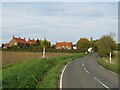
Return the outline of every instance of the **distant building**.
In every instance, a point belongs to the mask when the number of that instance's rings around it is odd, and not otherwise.
[[[17,38],[13,36],[13,37],[9,44],[11,45],[9,46],[17,46],[21,48],[29,44],[27,42],[24,37],[24,39],[23,39],[19,37],[20,38]]]
[[[75,43],[72,47],[73,49],[77,49],[77,45]]]
[[[8,43],[5,44],[4,43],[2,48],[5,49],[9,48],[10,46],[10,44]]]
[[[7,44],[3,44],[2,48],[4,49],[8,49],[6,48],[13,46],[18,46],[18,48],[22,48],[27,46],[36,44],[37,42],[38,41],[33,39],[33,40],[28,39],[30,40],[26,41],[25,37],[24,39],[20,37],[18,38],[13,36],[12,40],[8,43]]]
[[[56,49],[72,49],[72,42],[67,42],[63,41],[65,42],[56,42]]]
[[[27,41],[29,45],[34,45],[38,42],[37,41],[33,39],[33,40],[28,39],[30,40]]]

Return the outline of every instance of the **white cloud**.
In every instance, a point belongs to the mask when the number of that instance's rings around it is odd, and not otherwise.
[[[84,3],[84,5],[80,3],[72,3],[66,4],[68,3],[63,3],[61,4],[55,5],[53,6],[51,5],[44,8],[42,6],[38,7],[39,6],[33,7],[31,6],[30,8],[26,6],[22,8],[22,6],[21,6],[14,8],[14,4],[10,9],[7,5],[5,6],[3,6],[3,40],[4,42],[8,42],[12,35],[20,36],[28,38],[30,37],[33,38],[39,38],[48,37],[53,43],[57,41],[68,40],[68,41],[72,40],[74,42],[80,38],[81,37],[85,37],[90,38],[91,36],[94,38],[98,38],[101,36],[110,32],[113,32],[118,33],[117,30],[118,30],[117,25],[117,7],[114,3],[114,5],[107,3],[103,3],[96,5],[95,5],[92,3]],[[43,5],[47,5],[44,2]],[[49,3],[47,4],[48,6],[49,4]],[[31,3],[34,4],[36,3]]]

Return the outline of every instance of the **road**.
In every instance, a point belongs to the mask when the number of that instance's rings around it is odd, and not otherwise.
[[[110,90],[116,90],[113,88],[118,88],[118,75],[107,70],[99,66],[97,62],[97,55],[95,52],[94,54],[86,56],[82,58],[76,60],[68,64],[63,74],[62,79],[62,88],[82,88],[80,89],[85,88],[104,88],[105,90],[109,89]]]

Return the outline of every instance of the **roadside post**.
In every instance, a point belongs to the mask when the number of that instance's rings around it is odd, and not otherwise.
[[[111,62],[111,51],[110,54],[110,59],[109,57],[110,60],[110,64]]]
[[[45,57],[45,45],[43,48],[43,60]]]

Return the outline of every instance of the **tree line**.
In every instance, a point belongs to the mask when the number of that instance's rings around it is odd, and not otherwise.
[[[19,48],[16,47],[18,46],[13,46],[6,50],[11,50],[16,51],[14,50],[18,51],[17,50],[21,51],[19,50],[23,51],[27,51],[40,52],[41,50],[41,53],[44,49],[43,48],[45,47],[47,52],[72,52],[70,53],[77,52],[77,53],[80,52],[78,53],[83,52],[81,53],[87,52],[88,48],[92,47],[94,52],[98,52],[101,57],[108,57],[110,52],[111,52],[113,56],[113,51],[118,50],[119,52],[120,48],[120,44],[117,44],[114,40],[110,35],[105,35],[100,38],[101,39],[93,40],[91,37],[91,40],[90,40],[86,38],[79,38],[81,39],[77,41],[76,46],[77,44],[77,49],[75,50],[71,49],[73,50],[57,50],[55,47],[55,45],[51,45],[51,42],[46,39],[42,40],[37,39],[37,40],[35,45],[31,45],[27,47],[19,49]]]
[[[88,40],[87,38],[80,38],[82,39],[78,40],[77,44],[77,48],[81,51],[83,52],[87,51],[88,48],[92,47],[94,52],[98,52],[99,56],[104,57],[108,57],[110,52],[112,53],[112,56],[114,51],[119,51],[120,49],[120,44],[117,44],[112,37],[113,36],[107,35],[105,35],[100,38],[101,39],[94,40],[90,39],[92,40]]]

